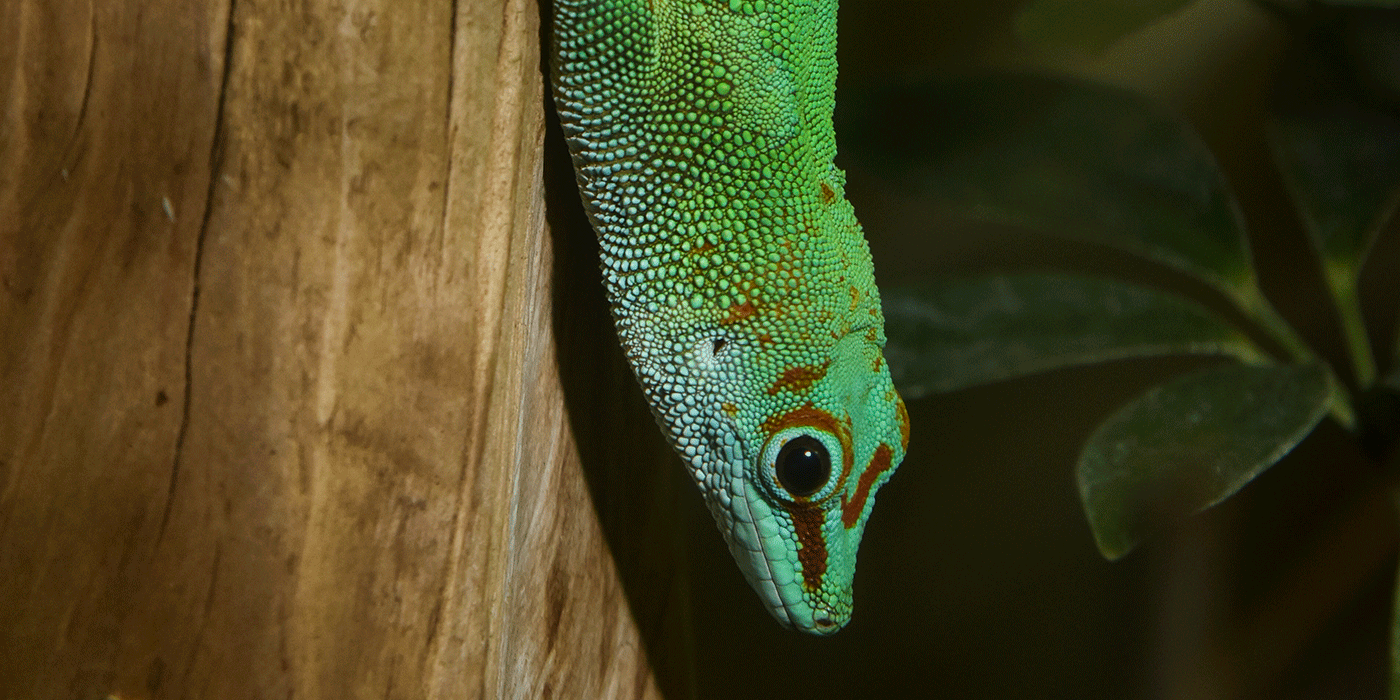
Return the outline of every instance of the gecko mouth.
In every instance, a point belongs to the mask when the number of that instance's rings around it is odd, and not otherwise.
[[[849,605],[833,606],[819,597],[805,595],[794,590],[793,580],[779,586],[776,568],[786,564],[781,553],[768,551],[769,542],[763,538],[758,523],[760,516],[756,511],[763,505],[761,500],[742,492],[731,499],[730,543],[731,550],[745,572],[750,584],[765,603],[770,613],[783,627],[821,636],[831,635],[844,627],[849,618]],[[798,573],[795,581],[802,582],[802,575]],[[744,545],[746,541],[753,542],[752,547]]]

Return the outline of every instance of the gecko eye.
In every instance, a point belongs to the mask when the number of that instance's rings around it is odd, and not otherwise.
[[[778,484],[794,496],[806,497],[819,492],[827,483],[831,474],[831,462],[829,454],[822,442],[808,435],[798,435],[785,443],[779,451],[774,463]]]
[[[839,481],[831,466],[843,464],[843,446],[837,437],[815,426],[801,425],[778,431],[769,438],[756,465],[764,487],[772,497],[781,500],[801,499],[807,502],[824,501],[834,493]]]

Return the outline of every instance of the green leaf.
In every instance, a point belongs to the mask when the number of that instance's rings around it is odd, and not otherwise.
[[[1035,0],[1020,11],[1016,19],[1016,28],[1019,35],[1032,42],[1097,52],[1107,47],[1119,38],[1152,21],[1190,4],[1190,0],[1139,0],[1132,2],[1117,0]]]
[[[1248,298],[1247,311],[1257,293],[1239,211],[1212,156],[1185,123],[1135,93],[1101,84],[1043,77],[998,75],[950,82],[927,82],[872,91],[844,93],[836,111],[844,164],[880,180],[878,185],[912,198],[932,215],[953,209],[968,216],[1005,222],[1123,249],[1195,275],[1237,299]]]
[[[907,286],[887,286],[882,292],[888,342],[884,351],[895,383],[907,399],[1027,375],[1056,368],[1121,358],[1183,354],[1224,354],[1250,362],[1261,361],[1261,355],[1243,334],[1202,307],[1177,295],[1112,280],[1070,275],[1022,274],[951,280]]]
[[[1305,114],[1280,115],[1271,122],[1269,132],[1271,146],[1311,239],[1330,269],[1355,270],[1362,263],[1382,225],[1400,203],[1400,116],[1335,103],[1327,109]]]
[[[1327,101],[1324,106],[1276,117],[1268,128],[1272,149],[1310,238],[1321,259],[1325,278],[1341,317],[1359,384],[1366,387],[1375,380],[1375,365],[1358,297],[1358,281],[1361,267],[1383,224],[1391,217],[1400,201],[1400,117],[1338,101]]]
[[[1109,560],[1124,556],[1145,536],[1229,497],[1285,455],[1313,429],[1329,409],[1331,390],[1329,376],[1320,365],[1270,366],[1229,365],[1189,374],[1154,388],[1120,409],[1099,427],[1083,449],[1077,469],[1080,497],[1100,550]]]

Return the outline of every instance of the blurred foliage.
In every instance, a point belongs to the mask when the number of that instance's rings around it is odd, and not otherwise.
[[[1064,274],[1008,274],[965,279],[932,280],[916,285],[887,286],[882,292],[888,338],[885,355],[893,377],[905,399],[917,399],[933,392],[945,392],[1064,367],[1128,358],[1181,354],[1228,355],[1253,364],[1263,359],[1248,337],[1197,304],[1179,296],[1115,280]]]
[[[1021,10],[1016,19],[1017,31],[1028,41],[1092,51],[1102,50],[1124,35],[1149,22],[1189,4],[1189,0],[1163,0],[1128,2],[1109,0],[1035,0]]]
[[[1148,390],[1103,422],[1085,446],[1078,465],[1079,491],[1102,553],[1109,558],[1122,557],[1161,523],[1169,524],[1231,496],[1299,443],[1325,415],[1329,394],[1329,375],[1317,365],[1224,366],[1185,375]]]
[[[1169,354],[1206,354],[1230,357],[1243,364],[1222,364],[1171,378],[1129,400],[1090,435],[1077,462],[1079,493],[1088,523],[1104,557],[1120,558],[1146,537],[1232,496],[1294,449],[1329,414],[1382,466],[1400,463],[1400,336],[1384,340],[1374,352],[1374,323],[1362,306],[1362,273],[1386,232],[1394,234],[1400,184],[1400,2],[1260,2],[1287,26],[1295,44],[1277,77],[1265,135],[1280,179],[1312,250],[1297,250],[1329,295],[1341,333],[1345,364],[1317,350],[1275,308],[1258,281],[1269,272],[1250,251],[1250,221],[1216,158],[1188,122],[1134,91],[1076,78],[992,71],[954,79],[910,79],[880,88],[845,90],[836,116],[844,163],[899,197],[911,217],[988,221],[1128,253],[1213,291],[1230,312],[1223,318],[1171,288],[1094,276],[1017,272],[990,264],[982,276],[935,277],[885,288],[888,358],[899,389],[912,398],[1074,365]],[[1112,3],[1034,0],[1015,13],[1014,28],[1028,43],[1100,50],[1141,25],[1191,5],[1185,2]],[[1393,667],[1392,696],[1400,699],[1400,652]],[[1400,291],[1392,278],[1385,292],[1393,299]],[[1395,490],[1394,474],[1380,487]],[[1400,645],[1399,616],[1392,633]]]

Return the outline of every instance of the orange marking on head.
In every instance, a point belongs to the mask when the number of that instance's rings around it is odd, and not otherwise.
[[[909,443],[911,422],[905,404],[900,397],[896,396],[896,410],[901,432],[901,449],[906,452]]]
[[[728,402],[723,402],[721,405],[722,410],[731,417],[736,416],[739,410],[736,404]]]
[[[877,355],[873,361],[873,369],[875,372],[879,372],[883,364],[883,355]]]
[[[741,304],[731,304],[728,309],[728,315],[719,321],[719,325],[732,325],[750,317],[757,313],[757,309],[753,303],[748,300]]]
[[[812,385],[824,377],[830,364],[830,360],[818,366],[796,366],[786,369],[783,373],[766,391],[769,395],[775,395],[784,390],[796,393],[800,393],[810,389]]]
[[[820,185],[822,198],[823,203],[829,205],[835,200],[836,195],[833,189],[826,183],[822,182]]]
[[[840,422],[830,413],[818,408],[813,403],[809,402],[784,414],[772,416],[763,422],[760,427],[769,437],[783,430],[796,427],[814,427],[836,436],[841,444],[843,457],[842,471],[837,484],[836,492],[843,492],[844,484],[853,466],[853,458],[851,432],[848,425]]]
[[[861,294],[860,290],[856,286],[852,285],[849,288],[849,292],[851,299],[850,310],[854,312],[858,307]]]
[[[800,546],[798,556],[801,565],[804,587],[810,591],[819,590],[827,565],[827,553],[823,531],[824,513],[818,505],[811,503],[792,503],[783,505],[791,517]]]
[[[858,522],[875,481],[882,473],[892,468],[892,450],[887,444],[881,443],[877,448],[866,469],[862,474],[858,483],[854,498],[848,501],[842,492],[842,523],[848,529],[854,527]]]
[[[687,255],[693,255],[705,253],[717,248],[716,244],[706,241],[700,245],[693,248]]]

